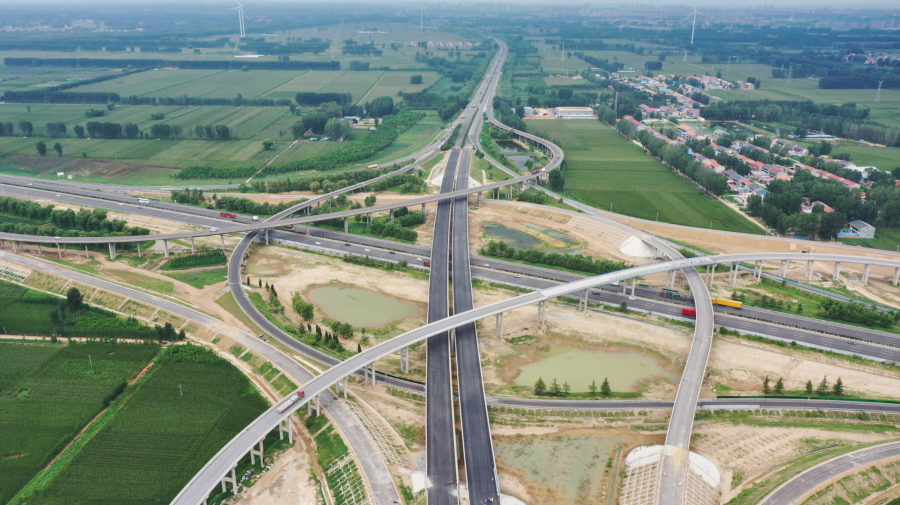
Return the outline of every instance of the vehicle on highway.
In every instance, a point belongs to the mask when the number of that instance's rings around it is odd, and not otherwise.
[[[676,290],[667,289],[663,289],[660,293],[661,297],[674,299],[679,300],[683,300],[681,301],[687,300],[687,296],[681,294]]]
[[[857,345],[857,342],[851,341],[847,341],[848,344],[853,345]]]
[[[372,165],[370,165],[366,166],[366,169],[374,169],[378,167],[377,163]]]
[[[422,260],[423,262],[422,258],[416,258],[416,260],[421,262]]]
[[[727,306],[740,309],[742,308],[742,302],[730,300],[722,298],[712,298],[712,304],[717,305]]]
[[[516,274],[515,277],[516,278],[520,278],[523,277],[519,274]]]
[[[389,251],[389,254],[396,254],[395,251]]]
[[[485,263],[485,264],[480,265],[484,267],[489,267],[489,264]]]
[[[225,212],[220,212],[220,217],[224,217],[233,219],[237,217],[237,216],[238,215]]]
[[[58,194],[55,194],[56,197],[60,197],[62,195]]]
[[[694,308],[689,308],[687,307],[682,309],[682,315],[684,315],[692,317],[696,317],[696,309]]]
[[[346,243],[343,245],[350,247],[351,245],[350,243]]]
[[[423,263],[423,266],[428,267],[432,266],[431,265],[429,261],[428,263],[427,261]]]
[[[216,227],[212,227],[211,226],[210,231],[214,232],[218,230],[217,229]]]
[[[278,408],[278,413],[282,413],[284,412],[298,401],[304,398],[305,394],[304,390],[300,390],[295,394],[293,394],[286,399]]]
[[[58,236],[57,236],[53,238],[56,240],[60,240],[62,238]]]
[[[149,204],[149,200],[144,198],[140,198],[136,201],[141,204]]]
[[[125,204],[121,203],[118,203],[119,206],[123,206]]]
[[[315,245],[321,245],[321,243],[319,242],[315,242]]]
[[[258,221],[259,220],[258,216],[252,216],[252,220],[254,221]]]
[[[366,248],[363,250],[366,252],[370,252],[370,249]]]

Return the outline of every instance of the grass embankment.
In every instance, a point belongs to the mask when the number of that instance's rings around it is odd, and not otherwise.
[[[756,234],[765,232],[723,203],[708,196],[690,182],[683,179],[643,152],[641,148],[626,140],[614,130],[597,121],[575,120],[527,120],[529,130],[559,142],[565,153],[566,167],[566,195],[594,207],[644,219],[659,221],[709,229],[711,220],[713,229]]]
[[[167,276],[179,281],[187,284],[198,289],[202,289],[207,286],[219,283],[227,280],[227,269],[224,267],[220,268],[176,273],[166,273]]]

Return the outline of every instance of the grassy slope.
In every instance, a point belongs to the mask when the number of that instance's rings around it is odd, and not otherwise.
[[[567,194],[593,206],[608,210],[612,203],[612,211],[627,215],[654,220],[658,217],[659,221],[708,228],[712,219],[712,228],[755,234],[759,234],[761,230],[722,203],[705,196],[692,184],[680,178],[657,161],[643,153],[639,147],[627,141],[613,130],[597,121],[532,120],[527,122],[530,131],[538,132],[560,142],[565,153],[567,168],[565,173]]]

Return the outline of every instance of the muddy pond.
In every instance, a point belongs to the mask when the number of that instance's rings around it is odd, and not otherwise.
[[[575,240],[561,232],[529,223],[521,223],[525,226],[536,231],[543,233],[568,245],[575,243],[575,245],[565,248],[557,248],[547,247],[541,240],[521,231],[509,227],[501,224],[493,223],[483,223],[483,233],[492,239],[504,241],[510,246],[520,250],[535,249],[547,252],[556,252],[562,254],[574,254],[579,253],[580,249]]]
[[[587,351],[568,346],[556,346],[545,352],[540,352],[538,360],[522,366],[519,374],[514,380],[517,385],[532,387],[539,377],[549,385],[554,377],[560,385],[568,381],[572,392],[587,392],[590,384],[595,380],[598,387],[602,384],[604,377],[608,379],[612,392],[629,392],[641,381],[656,377],[665,379],[676,384],[680,381],[680,374],[666,370],[656,359],[634,352],[617,352]]]
[[[502,470],[513,474],[530,484],[530,491],[535,494],[546,494],[555,503],[588,503],[605,504],[607,500],[603,494],[607,489],[609,476],[606,472],[608,462],[615,457],[618,446],[629,446],[635,444],[635,438],[629,435],[612,433],[600,434],[594,430],[574,430],[565,434],[525,437],[503,437],[494,443],[498,465]]]
[[[313,303],[330,317],[356,327],[382,327],[397,321],[422,314],[422,310],[412,304],[371,290],[341,286],[325,286],[312,289],[309,293]]]

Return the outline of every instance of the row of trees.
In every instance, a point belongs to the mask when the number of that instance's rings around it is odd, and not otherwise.
[[[380,192],[399,186],[399,190],[401,194],[411,194],[424,192],[427,188],[427,184],[424,180],[417,176],[412,174],[399,174],[388,178],[373,184],[367,188],[371,191]]]
[[[811,380],[808,380],[805,385],[805,391],[807,396],[812,396],[814,392],[821,396],[829,394],[829,385],[826,377],[823,378],[815,389]],[[765,395],[776,394],[783,394],[785,386],[783,378],[779,378],[773,387],[767,374],[763,381],[763,392]],[[842,396],[844,389],[844,385],[840,376],[832,386],[830,392],[835,396]]]
[[[517,259],[531,263],[562,267],[574,270],[596,274],[601,274],[630,267],[627,263],[605,260],[595,260],[589,256],[572,254],[546,253],[535,249],[518,250],[501,241],[490,240],[488,244],[480,249],[480,254],[493,257]]]
[[[255,215],[263,215],[267,216],[276,214],[303,202],[305,200],[298,200],[287,202],[281,202],[276,204],[272,204],[268,202],[260,203],[254,201],[246,198],[234,197],[217,197],[217,195],[213,195],[214,204],[216,208],[226,210],[233,213],[237,212]]]
[[[271,164],[260,172],[260,176],[275,175],[288,172],[311,170],[332,170],[360,160],[366,159],[391,145],[401,133],[410,127],[423,117],[423,113],[401,109],[398,113],[385,119],[381,127],[358,141],[353,142],[335,151],[311,158],[276,166]]]
[[[561,386],[557,381],[555,377],[549,386],[545,382],[541,376],[535,383],[533,389],[535,396],[542,396],[546,395],[551,396],[563,396],[569,393],[571,388],[566,380]],[[596,396],[598,392],[603,396],[611,396],[612,392],[607,378],[604,378],[603,382],[599,388],[598,387],[595,380],[588,386],[588,390],[592,396]]]
[[[176,67],[183,69],[239,70],[243,67],[247,67],[251,70],[341,70],[340,61],[245,61],[223,60],[172,60],[135,58],[129,59],[58,58],[12,58],[8,57],[3,59],[6,66],[21,67],[67,67],[90,68],[122,68],[131,67],[141,69]]]
[[[864,324],[868,326],[879,326],[885,328],[891,328],[897,321],[898,313],[894,312],[885,312],[877,310],[860,303],[845,302],[828,298],[822,298],[819,314],[830,319]]]
[[[649,132],[644,130],[637,133],[637,138],[648,152],[668,166],[680,172],[716,196],[720,196],[728,190],[727,178],[710,170],[685,151],[684,147],[672,145],[664,140],[657,138]],[[622,120],[617,127],[622,134],[630,138],[634,136],[635,126],[628,121]]]

